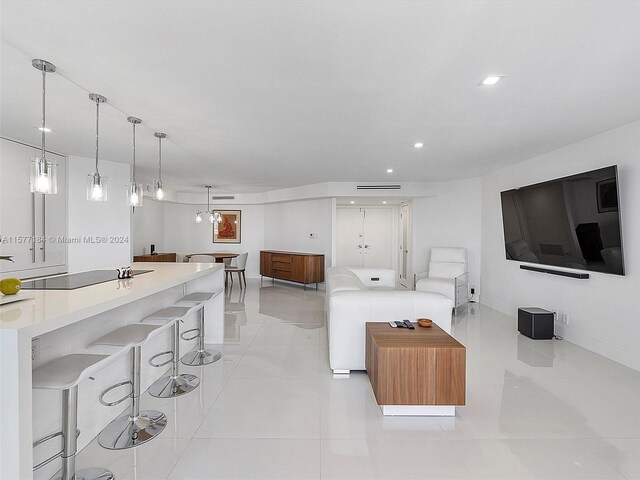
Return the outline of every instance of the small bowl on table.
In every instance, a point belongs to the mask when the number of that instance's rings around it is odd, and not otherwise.
[[[422,327],[427,328],[432,326],[432,322],[433,323],[431,319],[423,318],[419,318],[417,321],[419,326]]]

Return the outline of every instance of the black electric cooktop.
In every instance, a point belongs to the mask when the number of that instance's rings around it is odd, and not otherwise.
[[[71,290],[111,281],[117,279],[117,270],[94,270],[75,274],[71,274],[41,279],[26,281],[22,282],[21,290]],[[152,270],[133,270],[133,276],[138,275],[154,271]]]

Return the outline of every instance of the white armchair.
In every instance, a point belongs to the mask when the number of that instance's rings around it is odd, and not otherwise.
[[[452,300],[455,312],[457,308],[467,303],[469,299],[468,288],[467,250],[463,248],[435,247],[431,249],[429,268],[427,272],[418,273],[414,275],[415,291],[432,292],[439,293]]]

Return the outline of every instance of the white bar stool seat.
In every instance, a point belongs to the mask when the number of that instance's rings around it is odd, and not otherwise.
[[[212,352],[205,349],[205,317],[204,306],[206,302],[221,294],[223,290],[222,289],[217,292],[193,292],[183,297],[176,302],[176,306],[188,306],[192,308],[198,308],[199,316],[197,328],[184,332],[184,334],[191,332],[196,332],[198,334],[190,339],[198,338],[198,344],[197,349],[185,354],[181,359],[182,363],[189,366],[200,366],[210,364],[215,362],[222,358],[222,353],[218,351]]]
[[[61,431],[47,436],[33,443],[35,447],[58,436],[62,436],[63,446],[61,451],[35,466],[34,471],[60,457],[62,458],[61,480],[114,480],[114,476],[110,471],[102,468],[91,468],[76,470],[75,465],[75,459],[77,452],[77,440],[79,432],[77,430],[78,385],[79,383],[104,367],[110,357],[106,355],[82,354],[70,354],[51,361],[33,370],[32,375],[32,388],[43,389],[61,390],[63,395],[62,408],[62,427]]]
[[[170,363],[172,364],[171,373],[155,381],[148,389],[149,394],[155,397],[162,398],[171,398],[186,394],[198,387],[200,381],[197,376],[190,374],[180,374],[179,369],[180,355],[179,351],[181,334],[180,333],[180,322],[193,311],[194,307],[188,306],[172,306],[157,311],[146,317],[141,322],[141,324],[164,325],[170,322],[173,324],[173,330],[171,350],[161,352],[151,357],[148,363],[154,367],[162,367]],[[154,363],[155,359],[165,355],[170,355],[169,359],[161,363]],[[191,340],[197,337],[181,337],[185,340]]]
[[[105,448],[115,450],[131,448],[142,444],[154,438],[163,431],[167,423],[167,419],[164,413],[153,410],[140,411],[139,398],[141,393],[140,380],[141,346],[167,328],[171,326],[171,321],[163,325],[130,324],[119,328],[105,335],[92,343],[93,347],[100,346],[129,347],[131,355],[131,374],[129,380],[116,384],[104,390],[100,396],[99,401],[106,406],[113,406],[131,398],[130,413],[119,416],[107,425],[100,433],[98,437],[99,444]],[[107,392],[125,385],[130,385],[131,391],[123,397],[113,402],[107,402],[103,399]]]

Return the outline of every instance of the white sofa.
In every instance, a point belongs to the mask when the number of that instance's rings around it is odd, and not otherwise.
[[[332,267],[327,270],[326,281],[326,299],[330,365],[334,373],[347,373],[351,370],[365,370],[365,322],[384,322],[407,319],[413,321],[422,317],[430,318],[441,328],[450,334],[453,302],[441,294],[396,289],[396,275],[394,270],[386,269]]]

